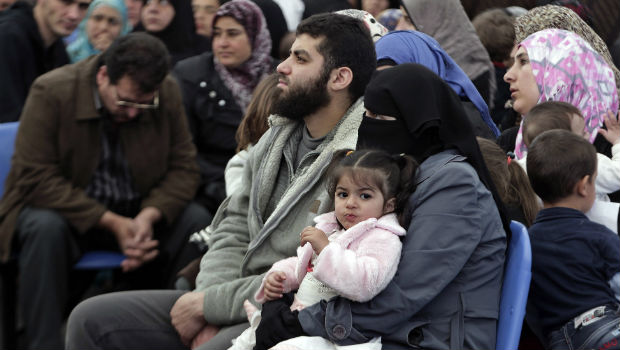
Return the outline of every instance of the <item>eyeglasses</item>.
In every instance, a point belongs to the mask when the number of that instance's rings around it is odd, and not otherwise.
[[[118,100],[118,92],[117,94],[117,98],[116,105],[120,107],[126,108],[147,109],[157,109],[159,106],[159,98],[158,91],[155,91],[152,104],[147,104],[132,102],[128,101]]]

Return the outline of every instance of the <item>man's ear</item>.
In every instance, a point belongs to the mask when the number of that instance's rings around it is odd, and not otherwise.
[[[394,198],[391,198],[385,202],[383,210],[383,213],[386,214],[393,212],[395,210],[396,198],[392,197]]]
[[[589,188],[588,184],[590,183],[591,179],[591,175],[586,175],[576,183],[576,192],[579,196],[586,197],[587,197]]]
[[[107,71],[107,66],[103,65],[98,69],[96,76],[96,81],[98,86],[104,85],[109,82],[109,77]]]
[[[348,89],[352,81],[353,77],[353,73],[349,67],[340,67],[332,70],[330,75],[329,86],[331,89],[336,91]]]

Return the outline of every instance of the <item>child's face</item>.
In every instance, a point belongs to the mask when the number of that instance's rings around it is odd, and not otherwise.
[[[571,120],[571,129],[572,133],[573,133],[587,139],[589,137],[588,136],[585,130],[585,121],[583,117],[577,114],[572,114],[570,118]]]
[[[386,202],[380,190],[376,186],[367,184],[357,184],[350,175],[344,174],[339,180],[336,187],[335,196],[335,213],[338,220],[346,230],[358,223],[366,220],[370,218],[379,218],[385,213],[393,211],[393,200]]]

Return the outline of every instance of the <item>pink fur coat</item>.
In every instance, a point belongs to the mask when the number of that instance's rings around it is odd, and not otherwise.
[[[339,295],[358,302],[368,301],[384,289],[394,276],[400,259],[402,245],[399,236],[406,235],[406,230],[399,225],[395,214],[387,214],[378,219],[371,218],[357,224],[347,230],[340,229],[334,212],[318,215],[314,220],[316,223],[315,227],[325,232],[330,242],[321,252],[315,261],[312,273],[315,278],[337,291]],[[260,287],[255,296],[257,302],[262,303],[266,301],[263,290],[266,278],[271,272],[282,271],[287,275],[284,284],[284,293],[297,290],[307,271],[307,267],[313,256],[312,245],[308,243],[297,249],[297,256],[277,261],[266,274]]]

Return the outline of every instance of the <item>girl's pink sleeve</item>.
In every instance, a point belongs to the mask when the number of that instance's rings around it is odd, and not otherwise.
[[[265,281],[269,274],[273,272],[280,271],[286,273],[286,278],[284,282],[284,294],[294,290],[298,289],[299,285],[295,271],[298,259],[298,257],[294,256],[276,262],[271,268],[264,276],[261,284],[254,297],[257,303],[262,303],[266,302],[264,291]]]
[[[366,234],[355,250],[347,249],[334,241],[327,245],[319,255],[314,266],[314,277],[337,291],[340,295],[357,302],[364,302],[371,299],[385,288],[395,274],[400,257],[402,247],[402,243],[397,235],[384,229],[376,228]]]

